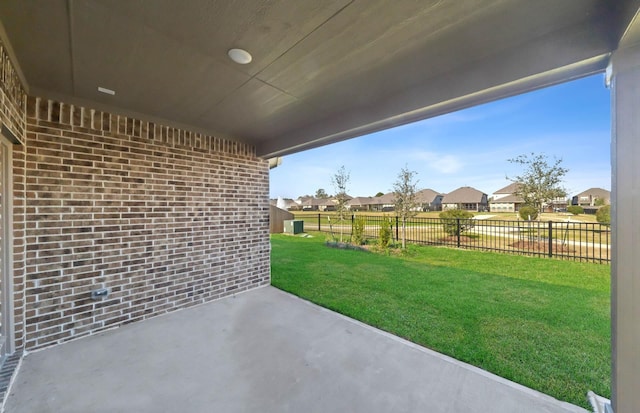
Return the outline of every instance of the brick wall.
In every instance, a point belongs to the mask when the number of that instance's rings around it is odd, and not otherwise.
[[[13,146],[14,301],[16,348],[36,348],[211,300],[269,283],[268,164],[255,156],[254,147],[235,142],[44,99],[28,98],[2,43],[0,43],[0,126],[23,143]],[[107,299],[98,301],[90,299],[90,291],[104,286],[112,292]]]
[[[44,99],[29,98],[27,107],[25,245],[26,349],[35,348],[204,302],[269,283],[268,163],[255,156],[254,147],[238,143]],[[112,291],[106,300],[91,300],[90,292],[100,286]]]

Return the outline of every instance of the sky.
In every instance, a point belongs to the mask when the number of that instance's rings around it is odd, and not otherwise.
[[[523,172],[522,166],[507,161],[523,154],[545,154],[551,162],[555,158],[562,159],[562,166],[568,169],[563,185],[570,196],[593,187],[611,189],[610,145],[611,139],[610,114],[610,91],[604,86],[604,75],[595,75],[562,84],[345,141],[285,156],[281,165],[270,171],[270,198],[295,198],[308,194],[313,195],[320,187],[330,194],[337,192],[330,181],[343,164],[350,176],[346,192],[352,196],[374,196],[377,192],[390,193],[402,167],[417,172],[417,189],[429,188],[443,194],[464,186],[471,186],[489,195],[511,183],[506,177],[512,178]]]

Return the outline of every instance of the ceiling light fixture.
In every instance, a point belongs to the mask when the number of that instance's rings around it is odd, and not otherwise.
[[[251,62],[252,61],[252,57],[250,53],[245,50],[236,48],[235,48],[228,50],[228,56],[235,62],[239,64],[247,64]]]
[[[111,95],[115,95],[115,91],[107,88],[102,87],[98,87],[98,91],[105,94]]]

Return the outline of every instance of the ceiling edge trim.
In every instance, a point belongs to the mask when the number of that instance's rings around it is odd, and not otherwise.
[[[305,143],[298,144],[285,148],[268,148],[264,145],[256,144],[257,155],[264,158],[282,156],[314,148],[418,121],[442,115],[497,100],[529,92],[535,90],[584,77],[605,71],[612,53],[605,53],[588,59],[517,80],[428,106],[340,132],[322,137]]]

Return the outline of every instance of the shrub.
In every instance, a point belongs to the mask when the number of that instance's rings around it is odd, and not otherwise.
[[[384,249],[388,248],[391,242],[392,235],[391,226],[391,222],[389,218],[385,216],[382,220],[380,227],[378,239],[378,245]]]
[[[352,240],[355,245],[363,245],[365,242],[364,234],[365,224],[365,219],[362,217],[356,217],[354,221],[353,230]]]
[[[450,209],[440,213],[439,215],[443,220],[443,228],[446,233],[452,236],[457,236],[469,229],[473,228],[474,224],[472,220],[473,214],[468,211],[457,209]],[[458,225],[458,219],[460,220]]]
[[[577,205],[572,205],[567,208],[567,210],[568,212],[574,215],[584,214],[584,210],[581,206]]]
[[[611,209],[610,205],[606,205],[599,208],[596,213],[596,219],[598,223],[609,225],[611,220],[610,213],[610,209]]]
[[[538,216],[538,210],[534,207],[530,205],[525,205],[519,209],[519,215],[521,219],[526,220],[536,220]]]

